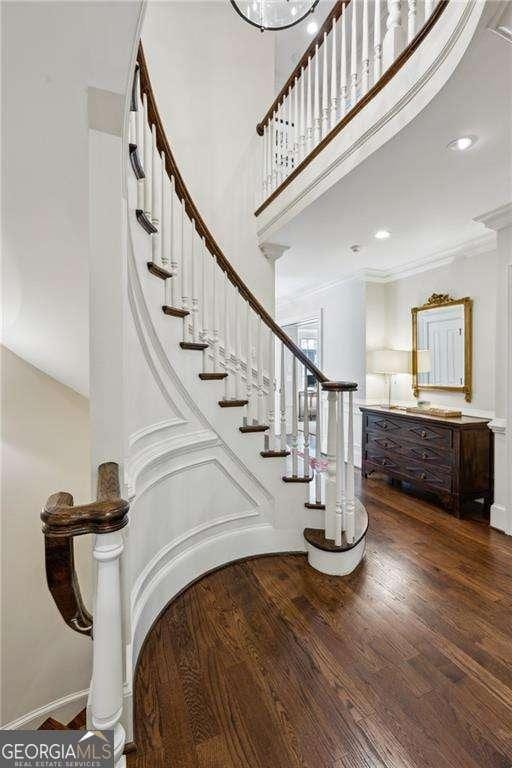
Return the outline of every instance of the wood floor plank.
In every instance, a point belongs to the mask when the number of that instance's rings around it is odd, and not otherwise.
[[[509,768],[512,762],[512,586],[511,582],[512,542],[480,521],[455,519],[429,503],[376,479],[358,482],[360,496],[370,512],[370,526],[365,561],[353,574],[340,580],[311,570],[303,556],[268,556],[234,564],[203,578],[173,602],[154,627],[142,651],[135,682],[135,735],[138,751],[128,756],[128,768],[419,768]]]

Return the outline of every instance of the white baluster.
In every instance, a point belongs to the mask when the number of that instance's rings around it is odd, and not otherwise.
[[[292,420],[291,446],[292,464],[292,477],[298,477],[298,416],[297,401],[298,397],[297,384],[297,360],[294,354],[292,360],[292,412],[291,416]]]
[[[192,334],[194,343],[199,343],[199,305],[197,279],[197,262],[198,260],[195,247],[196,237],[195,223],[194,219],[190,219],[190,247],[191,269],[191,286],[192,308]]]
[[[317,397],[316,412],[315,437],[315,456],[316,460],[315,483],[315,503],[320,506],[322,497],[321,488],[321,479],[322,475],[320,470],[321,456],[321,423],[322,425],[321,396],[322,392],[320,382],[317,382],[316,393]]]
[[[434,5],[434,0],[425,0],[424,6],[425,16],[425,21],[427,21],[430,17],[432,13]]]
[[[337,49],[336,28],[337,20],[333,17],[331,40],[331,84],[330,93],[331,97],[330,110],[330,127],[332,131],[336,123],[337,109]]]
[[[224,370],[227,375],[224,380],[225,384],[224,400],[230,400],[230,383],[229,370],[231,363],[230,334],[230,314],[229,291],[229,281],[227,272],[224,272],[223,278],[224,288],[224,314],[223,318],[224,354]]]
[[[94,543],[93,557],[97,564],[96,597],[94,612],[93,653],[93,669],[91,685],[91,715],[92,725],[95,730],[114,730],[114,768],[122,768],[124,764],[123,752],[125,741],[125,733],[120,721],[123,705],[123,650],[120,571],[120,558],[123,551],[123,538],[119,532],[104,534],[96,534]]]
[[[268,149],[267,145],[268,139],[268,126],[265,126],[263,130],[263,138],[262,149],[263,153],[262,164],[262,200],[265,200],[267,195],[267,190],[268,170],[267,166],[268,160]]]
[[[267,195],[271,194],[273,187],[273,135],[272,122],[272,118],[268,121],[267,128],[267,150],[268,154],[267,163]]]
[[[314,145],[316,146],[319,142],[321,138],[321,120],[320,105],[319,58],[319,53],[318,44],[316,42],[314,62]]]
[[[335,542],[336,546],[341,546],[342,542],[343,521],[343,515],[346,501],[345,496],[345,451],[344,428],[344,393],[341,391],[337,393],[337,434],[336,457],[336,482],[335,527]]]
[[[280,405],[280,451],[285,452],[287,447],[286,430],[286,397],[285,374],[285,346],[283,342],[281,342],[280,367],[280,399],[279,397]]]
[[[341,50],[340,73],[340,85],[341,89],[340,94],[340,117],[342,117],[346,114],[348,107],[349,90],[348,87],[348,56],[347,33],[347,25],[346,21],[347,11],[347,6],[344,6],[343,12],[341,18]]]
[[[242,398],[242,376],[241,372],[242,360],[242,301],[239,291],[236,288],[235,297],[235,311],[236,333],[236,371],[235,380],[236,392],[235,396],[237,400]]]
[[[362,84],[362,95],[366,94],[369,90],[370,76],[369,44],[369,17],[368,0],[363,0],[362,40],[362,76],[361,80]]]
[[[258,392],[258,397],[257,418],[259,424],[264,424],[264,416],[265,412],[264,405],[264,381],[263,358],[263,325],[261,316],[258,317],[257,340],[257,370]]]
[[[402,22],[401,0],[388,0],[387,7],[388,5],[387,29],[383,43],[383,64],[385,71],[395,61],[404,46]]]
[[[171,269],[173,276],[171,283],[171,306],[178,308],[181,306],[181,277],[182,279],[181,270],[182,259],[181,252],[181,203],[175,191],[175,180],[173,176],[171,179],[171,195],[173,202],[173,210],[172,219],[173,223],[172,232],[172,239],[173,249],[171,265]]]
[[[373,36],[374,58],[374,84],[380,79],[382,72],[382,52],[381,29],[381,9],[380,0],[375,0],[374,13],[374,32]]]
[[[329,105],[328,100],[328,63],[327,40],[327,32],[324,32],[323,45],[323,55],[322,86],[322,137],[326,135],[328,131]]]
[[[306,138],[305,115],[305,95],[304,91],[305,85],[305,73],[303,68],[301,68],[300,81],[300,138],[299,155],[301,160],[306,156]]]
[[[297,166],[300,160],[299,146],[300,142],[299,112],[299,94],[298,81],[296,76],[295,81],[294,91],[295,95],[294,104],[294,167],[298,167]]]
[[[309,451],[310,439],[310,422],[309,409],[308,386],[308,371],[305,365],[304,368],[304,403],[303,426],[304,447],[303,450],[304,457],[303,464],[303,471],[304,477],[310,477],[310,455]],[[309,497],[309,489],[308,491],[308,499]]]
[[[336,490],[336,450],[337,428],[337,395],[336,391],[328,390],[328,415],[327,438],[327,471],[325,487],[325,535],[326,539],[335,539]]]
[[[350,7],[352,8],[351,40],[351,105],[352,107],[357,103],[358,81],[358,46],[357,23],[357,2],[352,2]]]
[[[354,442],[353,419],[353,392],[349,390],[348,397],[348,438],[347,453],[346,476],[346,490],[345,521],[344,527],[347,540],[350,544],[354,541],[355,533],[355,502],[354,479]]]
[[[293,115],[292,88],[289,89],[288,108],[288,124],[287,165],[287,175],[290,174],[293,169],[294,149],[294,136]]]
[[[412,40],[415,34],[416,30],[417,1],[418,0],[408,0],[408,43]]]
[[[185,228],[186,214],[184,201],[182,201],[181,210],[181,278],[182,300],[182,307],[184,311],[189,312],[189,297],[188,282],[188,262],[187,253],[185,245]],[[189,320],[188,315],[183,318],[183,338],[184,342],[188,342],[189,330]]]
[[[211,274],[212,294],[212,331],[213,353],[213,372],[217,374],[219,366],[219,338],[218,305],[218,285],[217,287],[218,276],[217,259],[215,254],[212,259],[212,270]]]
[[[144,205],[143,209],[146,217],[150,222],[152,217],[152,189],[151,180],[152,158],[152,139],[148,121],[148,116],[147,99],[146,94],[143,94],[144,120],[143,131],[144,129],[144,171],[145,175],[144,184]]]
[[[204,235],[201,240],[201,260],[201,310],[201,339],[203,343],[208,343],[208,282],[207,278],[208,258],[208,252],[206,248]],[[208,358],[208,349],[203,350],[203,372],[207,372]]]
[[[160,197],[161,187],[161,177],[160,160],[157,148],[156,139],[156,126],[152,124],[152,171],[151,175],[152,181],[152,215],[151,222],[157,231],[151,236],[152,244],[152,260],[154,264],[159,264],[160,260],[161,232],[160,233],[161,215],[161,201]]]
[[[276,110],[272,118],[272,171],[273,169],[272,178],[272,188],[276,189],[279,183],[279,179],[278,175],[279,171],[278,156],[278,142],[279,138],[278,125],[278,114]]]
[[[249,302],[246,302],[246,375],[246,388],[247,410],[246,423],[249,427],[252,423],[252,404],[251,400],[252,396],[252,379],[253,375],[252,360],[252,330],[251,326],[252,322],[252,317],[251,308]]]
[[[144,164],[144,108],[140,98],[139,87],[136,90],[137,105],[136,120],[136,138],[135,136],[138,157],[141,164]],[[137,210],[144,210],[144,198],[145,178],[137,179]]]
[[[275,339],[274,334],[269,327],[268,332],[268,401],[267,418],[269,427],[268,434],[268,438],[266,450],[276,451],[277,442],[276,429],[275,406],[276,380],[275,382]]]
[[[169,178],[166,171],[166,166],[164,153],[162,151],[161,156],[161,207],[162,211],[161,240],[161,263],[164,268],[169,269],[170,265],[170,253],[171,251],[170,240],[172,232],[171,225],[171,210],[169,190]],[[166,281],[166,296],[167,294],[167,283],[170,281]]]
[[[279,105],[276,112],[276,149],[277,171],[277,183],[278,187],[282,183],[283,177],[282,154],[282,105]]]
[[[306,152],[308,155],[313,146],[313,127],[312,104],[312,66],[311,57],[309,57],[307,67],[307,101],[306,124]]]

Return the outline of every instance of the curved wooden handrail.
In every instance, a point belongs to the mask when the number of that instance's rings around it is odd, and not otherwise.
[[[265,127],[287,94],[289,89],[294,83],[295,77],[299,77],[302,69],[307,65],[309,57],[311,57],[315,54],[316,46],[320,49],[324,41],[324,34],[329,33],[332,27],[332,23],[340,17],[345,7],[349,5],[352,0],[338,0],[335,4],[314,38],[306,50],[272,104],[263,118],[258,124],[256,130],[259,135],[263,136]]]
[[[141,93],[146,94],[149,124],[155,124],[156,134],[156,142],[159,152],[164,154],[166,171],[169,175],[174,177],[175,190],[178,197],[184,204],[187,215],[194,221],[195,228],[201,238],[204,238],[205,244],[210,253],[215,257],[219,266],[226,274],[231,283],[237,288],[241,295],[249,304],[253,310],[292,353],[315,377],[320,382],[328,382],[328,377],[310,361],[305,354],[273,319],[243,281],[225,256],[208,228],[191,197],[182,177],[169,144],[157,107],[149,76],[148,70],[143,50],[142,43],[139,44],[138,59]]]
[[[83,602],[74,563],[73,537],[91,533],[107,533],[119,530],[127,524],[129,503],[120,498],[119,469],[117,463],[110,462],[100,465],[98,471],[97,501],[91,504],[74,507],[72,495],[66,492],[59,492],[50,496],[41,514],[43,524],[42,528],[45,538],[45,563],[47,584],[57,607],[67,625],[79,634],[92,635],[93,621]]]
[[[284,180],[264,201],[256,210],[254,215],[259,216],[279,195],[318,155],[369,102],[373,100],[376,96],[405,64],[428,35],[439,19],[448,4],[449,0],[440,0],[429,18],[389,68],[383,73],[379,79],[368,91],[324,137],[316,146],[293,170]],[[264,126],[269,113],[265,117],[257,127]],[[263,131],[257,131],[262,135]]]

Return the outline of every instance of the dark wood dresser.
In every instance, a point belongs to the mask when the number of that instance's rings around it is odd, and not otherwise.
[[[435,493],[447,509],[460,518],[465,501],[483,498],[487,513],[493,500],[493,435],[487,425],[490,420],[465,416],[457,418],[444,418],[408,413],[404,411],[376,406],[360,406],[363,415],[362,440],[362,473],[364,477],[376,471],[383,472],[393,479],[410,483],[423,490]]]

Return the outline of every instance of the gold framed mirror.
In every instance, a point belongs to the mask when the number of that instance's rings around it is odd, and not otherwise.
[[[440,390],[463,393],[467,403],[472,400],[472,298],[453,299],[449,294],[439,294],[433,293],[424,305],[412,308],[412,357],[413,391],[415,397],[419,396],[420,390]]]

